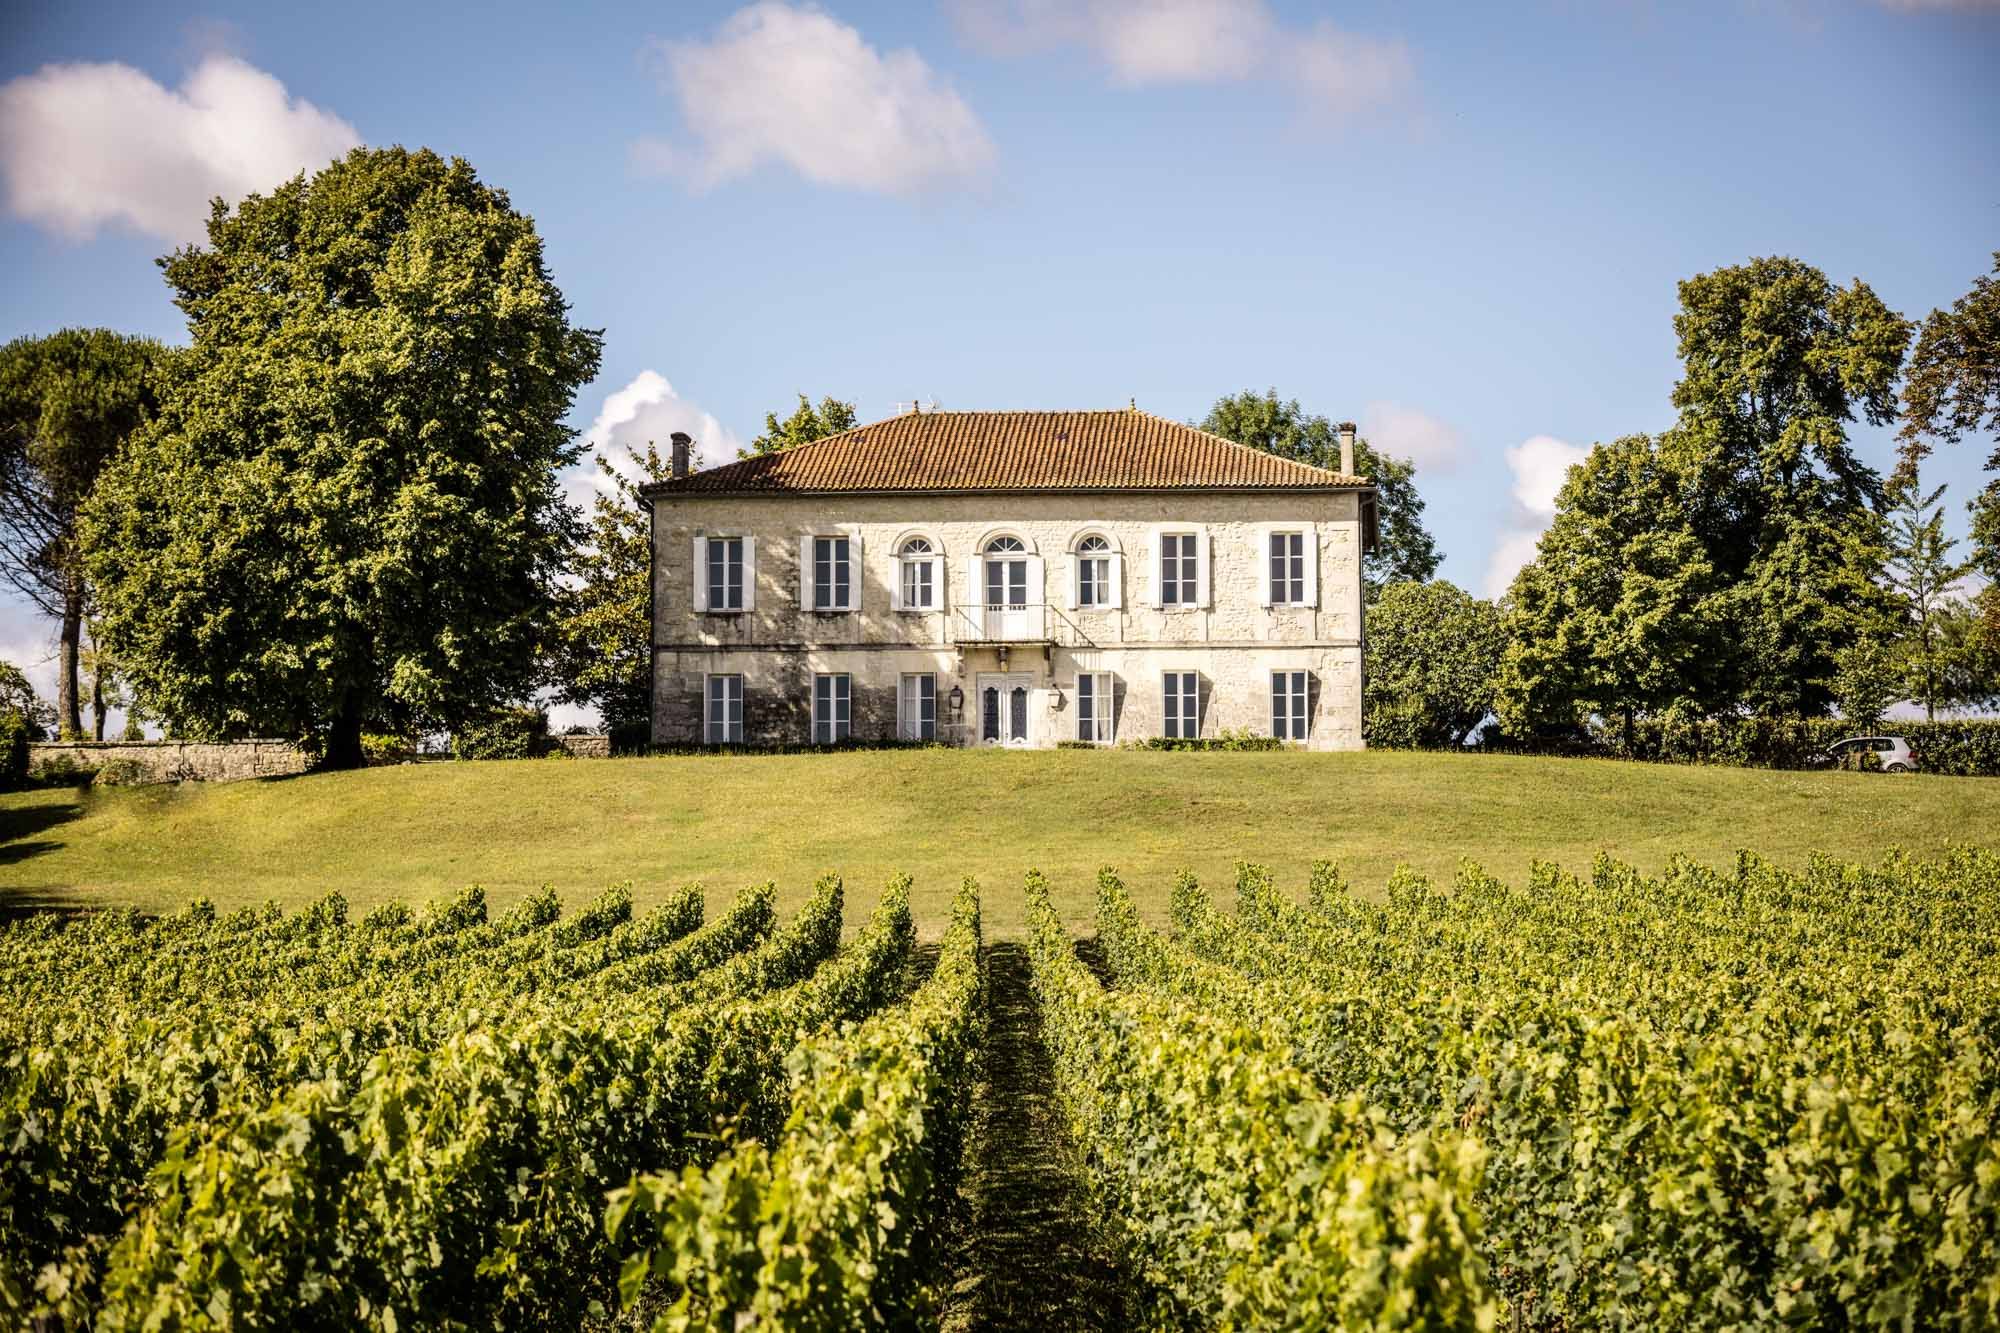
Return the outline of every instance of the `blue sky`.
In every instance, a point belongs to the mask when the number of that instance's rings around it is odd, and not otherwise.
[[[0,335],[86,324],[183,337],[152,259],[199,229],[200,198],[321,161],[346,142],[421,144],[464,156],[535,218],[578,322],[606,330],[603,376],[577,401],[575,424],[607,442],[691,427],[717,462],[797,391],[850,398],[868,420],[915,396],[955,408],[1139,406],[1193,419],[1220,393],[1268,385],[1415,457],[1449,579],[1490,592],[1531,548],[1562,466],[1591,442],[1669,423],[1676,280],[1761,253],[1796,254],[1842,283],[1858,276],[1912,318],[1965,292],[2000,238],[2000,5],[1893,0],[1314,6],[1252,0],[948,0],[894,5],[381,5],[13,5],[0,51],[0,263],[9,276]],[[17,609],[0,616],[0,654],[46,670],[48,628]],[[1931,469],[1956,503],[1976,489],[1979,448],[1961,447]],[[1863,452],[1886,464],[1887,434],[1859,429]]]

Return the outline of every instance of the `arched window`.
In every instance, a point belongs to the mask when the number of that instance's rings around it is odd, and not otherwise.
[[[1075,602],[1079,608],[1088,609],[1115,605],[1112,589],[1115,572],[1111,545],[1104,536],[1093,534],[1083,538],[1077,545],[1075,565],[1076,573]]]
[[[1001,535],[993,538],[986,544],[985,551],[990,554],[1020,553],[1025,551],[1025,546],[1019,538],[1009,535]]]
[[[928,537],[916,536],[905,541],[899,551],[900,571],[900,608],[909,611],[926,611],[936,608],[937,562],[934,547]]]

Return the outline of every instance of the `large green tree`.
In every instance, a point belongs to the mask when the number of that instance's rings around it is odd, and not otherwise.
[[[1491,710],[1496,675],[1506,638],[1499,610],[1492,603],[1474,598],[1448,581],[1391,583],[1367,609],[1363,691],[1363,732],[1369,745],[1396,748],[1442,748],[1460,746]]]
[[[747,449],[739,450],[739,458],[776,453],[850,429],[858,423],[855,405],[827,396],[815,407],[804,393],[799,393],[797,409],[781,421],[775,412],[765,414],[765,431],[753,440]]]
[[[1901,458],[1898,475],[1912,477],[1934,441],[1957,443],[1967,434],[1989,435],[1992,445],[1984,467],[1993,476],[1968,506],[1972,515],[1972,562],[1988,583],[1980,596],[1987,650],[2000,655],[2000,251],[1995,251],[1993,273],[1976,278],[1971,290],[1948,310],[1934,309],[1922,324],[1911,357],[1902,397]]]
[[[586,536],[574,564],[575,584],[564,593],[562,618],[557,637],[562,700],[598,709],[605,727],[614,737],[645,727],[650,721],[651,624],[651,506],[639,495],[641,486],[668,479],[670,470],[650,443],[643,454],[627,446],[627,465],[623,470],[601,455],[596,461],[608,487],[594,497]]]
[[[1414,462],[1378,452],[1362,438],[1355,445],[1356,472],[1373,480],[1378,488],[1380,528],[1377,549],[1363,561],[1367,598],[1372,601],[1389,583],[1430,581],[1442,560],[1434,540],[1421,521],[1425,505],[1416,487]],[[1306,413],[1297,400],[1281,400],[1274,388],[1261,392],[1249,390],[1219,398],[1199,425],[1201,429],[1245,445],[1322,468],[1338,469],[1339,442],[1336,429],[1326,416]]]
[[[1689,481],[1659,440],[1636,434],[1596,448],[1569,476],[1559,495],[1556,515],[1540,540],[1536,558],[1517,575],[1507,602],[1507,647],[1496,685],[1495,710],[1505,731],[1516,736],[1571,734],[1596,718],[1620,720],[1629,746],[1634,718],[1676,708],[1701,712],[1713,706],[1733,661],[1731,596],[1689,519]]]
[[[158,367],[166,352],[160,343],[103,329],[66,329],[50,335],[17,339],[0,348],[0,575],[41,611],[58,622],[57,724],[66,738],[81,734],[79,662],[91,595],[77,536],[78,513],[111,457],[154,411]]]
[[[395,148],[363,150],[232,208],[216,200],[206,239],[160,261],[193,338],[166,381],[158,414],[105,473],[84,511],[83,538],[100,603],[104,647],[125,667],[140,706],[177,734],[226,736],[263,732],[305,737],[334,767],[360,764],[362,731],[447,728],[533,690],[558,601],[558,581],[580,525],[556,478],[580,453],[564,416],[599,365],[601,335],[573,327],[532,222],[462,160]]]
[[[1722,579],[1742,585],[1739,631],[1746,650],[1736,699],[1756,712],[1817,716],[1829,707],[1836,654],[1860,634],[1876,631],[1887,609],[1875,579],[1881,564],[1880,477],[1854,454],[1846,429],[1858,416],[1880,426],[1895,419],[1895,390],[1911,327],[1860,281],[1836,288],[1821,271],[1791,258],[1762,258],[1683,281],[1675,324],[1683,373],[1671,396],[1680,417],[1669,438],[1678,468],[1687,476],[1690,523]]]

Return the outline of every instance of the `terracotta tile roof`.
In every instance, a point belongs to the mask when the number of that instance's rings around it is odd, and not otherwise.
[[[920,491],[1169,490],[1204,488],[1290,489],[1369,486],[1373,483],[1272,455],[1137,409],[1102,411],[922,412],[892,417],[777,454],[739,460],[645,488],[645,494]]]

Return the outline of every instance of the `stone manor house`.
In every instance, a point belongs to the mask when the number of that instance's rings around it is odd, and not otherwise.
[[[690,437],[674,434],[672,478],[644,490],[652,506],[653,739],[659,743],[778,745],[900,738],[960,745],[1045,746],[1252,731],[1318,750],[1361,748],[1362,556],[1375,540],[1376,489],[1352,470],[1353,426],[1343,426],[1339,473],[1279,458],[1135,409],[1110,411],[910,412],[783,452],[689,472]]]

